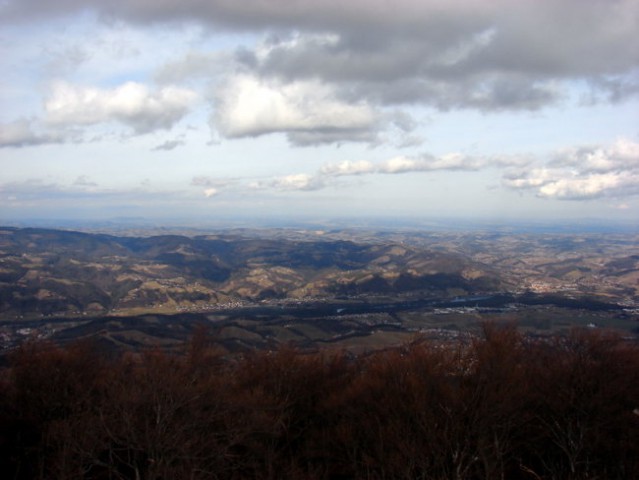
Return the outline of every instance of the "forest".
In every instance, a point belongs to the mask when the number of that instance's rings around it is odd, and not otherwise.
[[[639,349],[615,334],[594,330],[573,330],[569,335],[538,339],[521,335],[514,327],[487,323],[476,339],[444,345],[417,338],[403,346],[356,356],[346,353],[301,351],[290,347],[226,357],[216,350],[205,327],[199,328],[181,354],[152,349],[139,353],[109,354],[87,340],[63,346],[33,340],[13,351],[0,376],[0,470],[6,479],[443,479],[562,479],[639,479]]]

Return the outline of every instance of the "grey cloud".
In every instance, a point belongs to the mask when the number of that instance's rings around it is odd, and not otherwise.
[[[378,33],[361,34],[356,38],[349,36],[348,32],[321,34],[295,34],[285,41],[263,45],[252,56],[245,52],[236,58],[249,68],[253,67],[265,75],[278,75],[290,79],[319,77],[332,82],[346,82],[366,80],[374,82],[392,82],[406,78],[418,78],[427,73],[443,76],[446,71],[445,66],[451,67],[448,50],[456,51],[458,39],[451,35],[450,45],[440,39],[441,44],[432,43],[430,39],[398,34],[394,37],[385,38]]]
[[[181,84],[201,79],[209,80],[214,77],[229,70],[230,67],[234,61],[232,55],[224,52],[205,53],[201,52],[191,52],[182,58],[168,63],[161,67],[156,73],[154,79],[161,84]]]
[[[618,103],[623,101],[632,96],[639,94],[639,68],[631,78],[625,78],[617,76],[604,76],[592,79],[589,83],[591,88],[589,94],[583,97],[583,104],[590,105],[606,101],[612,103]]]
[[[351,92],[355,99],[372,99],[384,103],[425,103],[442,109],[471,108],[483,110],[517,109],[534,110],[552,104],[562,98],[562,83],[584,78],[596,92],[604,92],[605,100],[616,101],[636,93],[636,81],[632,81],[633,71],[639,64],[639,50],[633,47],[639,26],[639,4],[633,1],[611,2],[594,1],[585,3],[565,0],[560,2],[516,2],[491,8],[486,4],[474,21],[459,13],[454,5],[443,9],[458,16],[444,16],[442,20],[449,29],[429,28],[431,19],[421,18],[424,27],[419,31],[391,31],[389,36],[373,27],[366,33],[354,28],[329,30],[328,34],[296,34],[287,40],[262,46],[252,56],[245,52],[238,58],[247,68],[265,76],[277,76],[291,81],[303,78],[318,78],[341,86],[343,92]],[[389,17],[388,28],[396,23]]]
[[[99,185],[98,184],[90,180],[88,176],[84,175],[80,175],[82,176],[77,177],[75,181],[73,183],[74,186],[87,187],[96,187]]]
[[[184,140],[179,139],[177,140],[168,140],[152,149],[154,151],[170,151],[175,149],[176,148],[185,144]]]
[[[482,110],[517,109],[534,110],[555,102],[562,96],[553,77],[533,74],[514,68],[485,66],[481,68],[466,61],[466,56],[473,55],[474,51],[489,48],[490,40],[470,42],[477,44],[476,48],[462,48],[456,43],[435,48],[426,39],[395,41],[376,49],[349,50],[347,46],[341,45],[342,40],[333,36],[314,36],[307,40],[298,36],[277,46],[268,48],[258,56],[254,55],[247,61],[244,54],[245,66],[263,76],[275,76],[291,81],[302,79],[318,78],[338,86],[340,95],[353,101],[367,100],[383,104],[423,103],[445,110],[456,108],[474,108]],[[476,37],[484,38],[481,31]]]
[[[399,111],[392,115],[391,118],[392,124],[398,128],[404,133],[408,133],[414,130],[418,126],[418,122],[414,118],[408,114],[404,112]]]
[[[364,83],[351,90],[377,103],[388,104],[408,104],[421,103],[430,105],[444,111],[463,108],[485,111],[514,110],[537,110],[553,103],[562,98],[562,94],[553,82],[542,82],[511,75],[492,75],[467,77],[446,81],[440,81],[428,79],[405,79],[390,83]]]
[[[396,146],[400,149],[416,147],[420,146],[425,143],[425,138],[418,135],[406,135],[399,139]]]
[[[32,120],[20,119],[9,123],[0,124],[0,148],[12,147],[17,148],[24,147],[47,144],[64,143],[67,139],[65,135],[56,131],[47,131],[37,127]]]
[[[153,23],[198,22],[216,32],[226,28],[266,34],[266,42],[235,52],[233,60],[224,54],[193,53],[157,72],[157,80],[164,84],[219,76],[220,68],[255,79],[259,85],[275,84],[272,90],[283,92],[284,115],[276,116],[268,106],[257,116],[248,109],[234,110],[241,95],[233,95],[224,84],[218,91],[217,108],[212,120],[213,128],[227,138],[251,137],[276,132],[287,134],[291,144],[301,146],[351,141],[380,142],[380,133],[390,126],[380,116],[384,109],[420,104],[443,110],[470,109],[485,111],[520,110],[535,111],[565,99],[568,82],[586,82],[592,90],[589,101],[622,101],[639,92],[635,77],[639,64],[639,49],[635,48],[639,22],[639,3],[635,0],[534,0],[481,2],[468,0],[395,1],[377,0],[300,0],[281,2],[257,0],[60,0],[8,0],[0,10],[0,18],[14,22],[93,9],[105,18],[122,20],[144,25]],[[129,113],[111,111],[102,116],[125,124],[139,134],[174,125],[188,109],[180,102],[169,108],[144,107]],[[85,108],[70,109],[65,119],[72,124],[96,122]],[[350,114],[333,116],[315,105],[331,101]],[[327,93],[322,97],[300,85],[322,86]],[[335,117],[351,120],[335,125]]]
[[[304,147],[315,146],[325,144],[336,144],[353,142],[357,142],[373,144],[379,139],[376,130],[366,129],[350,129],[346,128],[342,129],[318,128],[316,129],[309,129],[305,131],[290,131],[286,132],[287,138],[292,145],[300,147]]]
[[[354,0],[347,2],[336,0],[298,0],[294,2],[273,2],[258,0],[245,0],[241,2],[233,0],[170,0],[160,1],[138,0],[60,0],[53,2],[46,0],[7,0],[0,8],[0,13],[4,18],[14,21],[66,14],[92,9],[108,17],[143,23],[156,22],[197,21],[235,29],[265,29],[282,28],[309,29],[322,31],[350,29],[367,33],[373,26],[379,32],[397,30],[413,32],[421,30],[425,26],[432,26],[433,30],[444,31],[453,21],[458,25],[481,16],[481,9],[458,1],[415,2],[411,0],[398,0],[391,4],[384,0]]]
[[[68,46],[50,45],[46,45],[44,50],[50,58],[47,68],[50,76],[59,76],[67,74],[72,71],[92,57],[85,46],[73,45]]]
[[[390,81],[402,78],[433,76],[454,77],[492,73],[532,75],[544,78],[587,78],[613,74],[625,74],[639,62],[639,50],[634,47],[639,26],[639,3],[635,0],[564,0],[542,1],[534,0],[481,2],[458,0],[434,0],[422,2],[400,0],[390,3],[384,0],[322,0],[298,0],[294,2],[271,2],[259,0],[169,0],[158,2],[146,0],[8,0],[0,11],[1,16],[12,20],[83,11],[90,7],[107,16],[141,23],[187,21],[213,24],[221,28],[270,31],[303,31],[297,46],[271,40],[271,52],[259,61],[261,68],[279,75],[316,76],[329,81],[361,80]],[[317,34],[327,34],[334,39],[328,42],[318,40]]]

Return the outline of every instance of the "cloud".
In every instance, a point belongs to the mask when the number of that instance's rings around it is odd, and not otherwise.
[[[591,146],[568,149],[558,152],[549,164],[555,167],[567,167],[578,168],[581,172],[588,173],[603,173],[628,170],[635,170],[639,171],[639,143],[624,138],[620,138],[613,143],[611,147]]]
[[[85,187],[96,187],[99,185],[98,184],[90,180],[88,176],[84,175],[80,175],[82,176],[77,177],[75,181],[73,183],[74,186]]]
[[[502,170],[502,186],[513,190],[530,191],[539,197],[562,200],[584,200],[605,197],[621,197],[639,194],[639,143],[623,138],[608,146],[578,147],[559,151],[549,156],[545,163],[528,155],[495,155],[489,156],[469,155],[456,152],[440,155],[425,153],[415,156],[398,156],[376,162],[365,160],[348,160],[324,164],[314,173],[298,173],[273,178],[269,180],[219,179],[203,176],[193,178],[191,185],[202,187],[205,195],[212,196],[231,185],[240,193],[246,190],[313,191],[340,186],[345,183],[340,180],[349,177],[367,177],[443,171],[462,171],[471,172],[489,169]]]
[[[364,35],[357,42],[349,36],[306,34],[295,34],[291,39],[274,44],[270,42],[257,47],[254,52],[243,50],[236,56],[239,62],[262,78],[278,78],[282,81],[291,82],[309,79],[319,79],[334,86],[335,90],[347,92],[353,101],[368,101],[383,105],[399,105],[411,103],[420,103],[444,110],[455,108],[475,108],[481,110],[494,110],[513,109],[536,110],[554,102],[563,96],[553,79],[510,68],[486,68],[476,65],[466,65],[472,57],[490,46],[494,37],[494,29],[486,27],[464,39],[453,36],[447,42],[417,35],[404,38],[401,32],[392,32],[395,36],[387,42]]]
[[[66,139],[58,132],[43,132],[39,131],[32,121],[24,119],[20,119],[9,123],[0,124],[0,148],[7,147],[23,147],[56,143],[63,143]]]
[[[213,121],[215,127],[227,138],[253,137],[278,132],[286,133],[290,142],[296,145],[306,145],[344,141],[372,141],[379,117],[372,108],[363,103],[348,103],[338,98],[333,90],[328,86],[312,80],[282,84],[278,82],[264,82],[254,76],[240,75],[230,79],[226,85],[218,92],[217,108]]]
[[[584,96],[581,102],[586,105],[590,105],[606,101],[612,103],[618,103],[623,101],[632,96],[639,94],[639,72],[637,70],[629,79],[622,76],[603,76],[595,78],[589,80],[590,88],[589,94]]]
[[[183,198],[183,194],[175,191],[153,191],[147,188],[135,188],[129,189],[100,187],[85,176],[81,176],[71,183],[62,183],[40,178],[34,178],[22,181],[0,183],[0,199],[7,200],[2,205],[11,208],[35,208],[41,211],[53,207],[62,207],[69,210],[81,210],[87,208],[96,208],[100,211],[109,209],[116,206],[130,207],[144,205],[165,205],[169,206],[177,199]]]
[[[528,156],[519,155],[507,156],[475,156],[453,153],[437,156],[426,153],[415,157],[399,156],[379,162],[361,161],[346,161],[325,164],[313,174],[295,174],[255,183],[254,188],[263,189],[311,191],[337,186],[339,177],[389,175],[438,171],[476,171],[489,168],[506,169],[502,176],[502,185],[510,189],[534,192],[538,197],[562,200],[585,200],[604,197],[621,197],[639,194],[639,143],[624,139],[620,139],[607,147],[581,147],[563,150],[552,155],[544,165],[531,167],[535,160]]]
[[[639,54],[634,47],[639,20],[639,3],[635,0],[557,0],[549,1],[527,0],[516,1],[432,0],[417,2],[413,0],[354,0],[347,2],[339,0],[297,0],[293,2],[213,0],[167,0],[155,2],[144,0],[6,0],[0,8],[0,18],[13,22],[79,13],[91,8],[109,20],[118,19],[141,25],[162,23],[193,22],[214,27],[244,31],[289,33],[298,32],[298,42],[272,42],[273,48],[259,61],[263,68],[284,75],[318,76],[324,79],[371,79],[381,81],[426,75],[444,77],[475,75],[480,72],[506,72],[537,76],[575,77],[624,73],[637,64]]]
[[[557,178],[550,182],[539,187],[539,195],[543,197],[550,197],[562,199],[576,199],[574,200],[597,198],[603,196],[614,196],[627,195],[635,193],[639,193],[639,175],[626,172],[622,173],[591,174],[583,177],[563,178]]]
[[[240,2],[229,0],[166,0],[159,2],[144,0],[67,0],[52,3],[46,0],[8,0],[3,3],[0,12],[3,17],[14,21],[51,16],[60,16],[89,9],[93,9],[112,18],[117,18],[139,23],[189,21],[197,21],[236,29],[307,28],[320,31],[341,28],[363,29],[372,24],[381,28],[390,26],[395,28],[412,26],[415,30],[428,14],[439,14],[437,20],[443,20],[446,16],[446,10],[454,9],[463,12],[465,6],[469,11],[469,18],[479,10],[466,2],[439,0],[424,2],[414,2],[410,0],[399,0],[392,5],[382,0],[355,0],[345,3],[338,0],[325,0],[321,2],[310,0],[297,0],[293,2],[266,2],[262,0],[247,0]]]
[[[217,178],[205,176],[197,176],[192,178],[191,182],[191,186],[202,188],[202,194],[208,198],[217,196],[224,191],[228,190],[238,184],[239,180],[235,178]]]
[[[639,53],[632,47],[639,24],[639,3],[633,0],[610,2],[598,0],[585,3],[568,0],[545,2],[529,0],[518,2],[474,2],[470,1],[432,2],[397,2],[387,9],[377,2],[364,9],[356,2],[343,6],[322,2],[326,11],[335,11],[334,22],[321,18],[295,25],[295,34],[274,40],[270,39],[252,51],[243,48],[236,57],[247,69],[264,78],[276,78],[289,82],[315,78],[348,91],[354,100],[365,100],[388,104],[422,103],[442,109],[469,108],[484,110],[536,110],[557,102],[566,96],[567,84],[579,78],[588,81],[595,92],[606,92],[606,100],[619,99],[636,92],[636,81],[631,80],[639,62]],[[307,2],[299,2],[299,12],[315,11]],[[360,18],[354,17],[352,8],[360,8]]]
[[[584,147],[563,150],[555,154],[545,166],[527,171],[510,171],[503,176],[503,184],[511,189],[532,190],[540,197],[570,200],[584,200],[603,197],[619,197],[639,194],[639,143],[624,139],[619,139],[610,146]]]
[[[403,156],[395,157],[384,162],[379,166],[378,171],[381,173],[394,174],[399,173],[440,170],[477,170],[485,164],[481,159],[456,153],[452,153],[438,157],[433,157],[429,155],[425,155],[419,158],[414,158]]]
[[[0,20],[12,24],[93,11],[96,17],[115,24],[126,22],[136,28],[154,28],[158,25],[197,24],[206,33],[237,31],[265,39],[234,51],[190,51],[182,57],[157,69],[154,78],[163,88],[152,90],[133,82],[108,89],[59,84],[46,104],[48,122],[57,125],[92,125],[110,122],[122,123],[138,134],[170,128],[188,113],[196,94],[191,90],[174,86],[210,83],[217,89],[212,128],[227,138],[253,137],[275,133],[285,134],[292,145],[303,146],[358,141],[375,145],[388,141],[385,130],[402,125],[384,115],[389,110],[421,105],[441,110],[470,109],[484,112],[507,111],[536,111],[567,100],[575,83],[589,89],[587,102],[621,102],[639,93],[636,75],[639,68],[639,49],[634,47],[639,26],[639,2],[635,0],[556,0],[552,1],[400,0],[391,3],[385,0],[297,0],[293,1],[233,0],[63,0],[6,0],[0,7]],[[82,48],[66,52],[63,65],[80,63],[87,54]],[[414,145],[420,138],[405,135],[398,145]],[[220,77],[231,72],[228,80],[217,87]]]
[[[375,170],[375,166],[372,162],[363,160],[357,161],[347,161],[349,160],[338,163],[328,164],[321,167],[319,174],[326,176],[342,176],[359,175],[373,173]]]
[[[154,151],[169,151],[181,146],[185,145],[185,144],[184,140],[178,139],[176,140],[168,140],[152,149]]]
[[[192,178],[191,183],[192,186],[207,187],[213,187],[219,189],[227,187],[236,184],[238,181],[238,179],[232,178],[219,178],[204,176],[197,176]]]
[[[307,191],[318,190],[324,187],[324,183],[321,177],[305,174],[293,174],[277,178],[268,183],[268,186],[277,190],[283,190],[287,191],[298,190]]]
[[[168,86],[152,92],[144,85],[134,82],[129,82],[112,89],[104,89],[74,85],[64,82],[58,82],[53,85],[51,96],[45,101],[46,120],[50,125],[82,126],[113,122],[117,122],[130,126],[137,135],[160,129],[169,129],[186,115],[197,96],[192,90]]]
[[[182,58],[171,61],[159,68],[154,77],[157,82],[161,84],[180,84],[194,80],[206,79],[208,80],[226,72],[233,67],[234,61],[232,54],[228,52],[204,52],[192,51],[185,54]]]
[[[10,182],[0,184],[0,193],[2,197],[8,198],[10,197],[15,205],[34,204],[40,204],[45,205],[49,202],[56,201],[75,201],[100,198],[107,199],[115,199],[122,193],[106,189],[97,189],[87,178],[81,176],[70,184],[65,184],[53,182],[49,180],[35,178],[22,181]]]
[[[498,156],[473,156],[454,152],[438,156],[435,156],[427,153],[417,156],[412,157],[408,156],[399,156],[383,161],[375,166],[375,172],[385,174],[398,174],[414,172],[423,172],[443,170],[450,171],[475,171],[486,168],[510,166],[516,165],[521,166],[529,163],[531,159],[525,156],[506,155]]]
[[[381,162],[373,162],[365,160],[353,161],[348,160],[335,163],[328,163],[324,165],[314,174],[294,174],[276,178],[270,181],[259,181],[252,184],[253,189],[262,189],[273,188],[277,190],[292,190],[309,191],[318,190],[338,185],[338,177],[388,175],[446,170],[451,171],[474,171],[484,168],[511,166],[515,165],[520,166],[531,162],[529,158],[522,156],[502,156],[488,157],[470,156],[457,153],[453,153],[437,156],[425,153],[417,157],[398,156]]]

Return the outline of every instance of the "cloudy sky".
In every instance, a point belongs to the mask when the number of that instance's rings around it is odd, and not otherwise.
[[[388,217],[559,220],[597,218],[637,224],[639,204],[639,0],[0,0],[0,219],[148,217],[153,219],[239,217]]]

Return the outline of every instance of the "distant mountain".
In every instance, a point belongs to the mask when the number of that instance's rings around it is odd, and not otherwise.
[[[420,294],[451,296],[495,291],[503,287],[503,281],[495,269],[462,253],[388,241],[374,243],[319,238],[305,239],[273,239],[227,234],[190,237],[178,235],[166,235],[150,237],[125,237],[45,229],[1,227],[0,232],[0,313],[2,317],[70,314],[138,313],[144,311],[169,312],[204,309],[234,302],[280,298],[299,299],[311,297],[330,298],[339,296]]]

